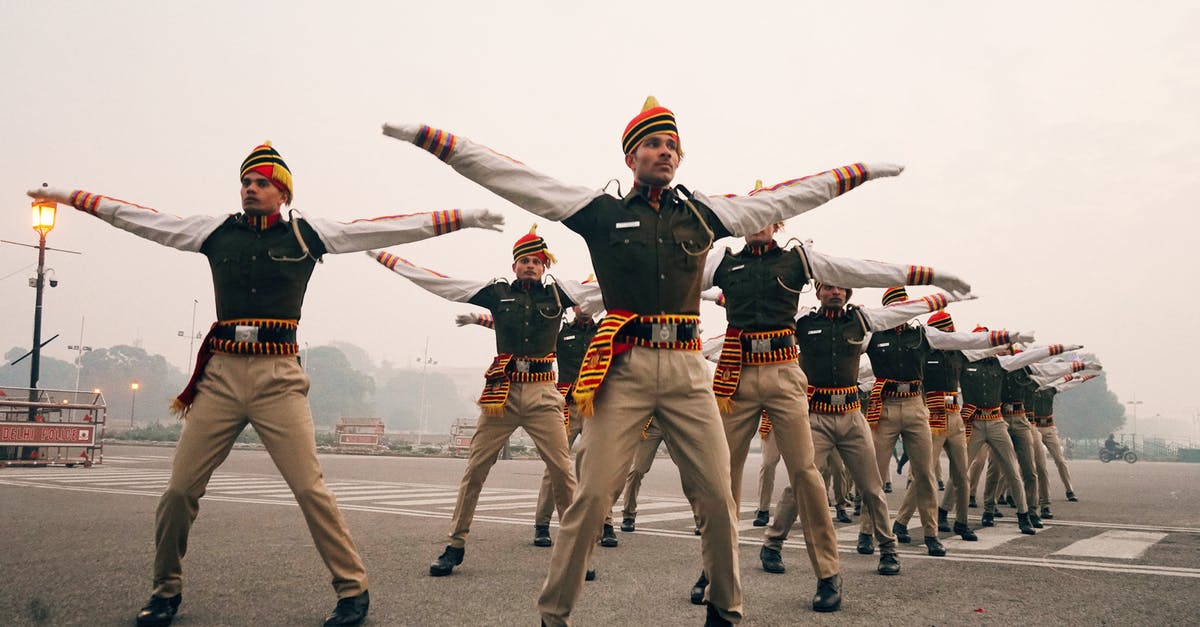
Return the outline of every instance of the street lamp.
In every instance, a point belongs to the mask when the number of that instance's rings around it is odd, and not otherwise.
[[[131,395],[130,422],[130,427],[134,428],[134,421],[136,401],[136,395],[137,391],[140,387],[140,384],[137,380],[130,383]]]
[[[45,282],[45,262],[46,236],[54,227],[57,206],[55,202],[35,201],[31,204],[32,214],[32,228],[39,233],[37,275],[34,284],[36,289],[30,383],[29,402],[37,401],[37,387],[40,375],[41,322],[43,305],[43,294]],[[31,406],[28,412],[27,421],[34,421],[36,416],[36,408]],[[28,448],[21,452],[23,458],[34,453],[36,449]]]
[[[1133,400],[1125,402],[1132,407],[1132,426],[1133,446],[1136,450],[1136,428],[1137,410],[1137,406],[1143,404],[1143,401]]]

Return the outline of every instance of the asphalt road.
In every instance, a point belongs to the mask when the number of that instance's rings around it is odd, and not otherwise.
[[[747,625],[844,624],[1197,624],[1200,584],[1200,464],[1076,462],[1070,467],[1082,502],[1067,503],[1053,477],[1054,519],[1035,537],[1019,535],[1010,508],[996,528],[979,530],[980,543],[943,537],[950,555],[930,559],[918,545],[901,547],[902,575],[883,579],[874,572],[877,556],[859,556],[853,546],[857,525],[839,525],[845,600],[840,613],[819,616],[808,609],[815,583],[800,541],[790,540],[784,551],[787,574],[765,574],[757,558],[762,529],[750,526],[755,505],[744,502],[740,557]],[[464,460],[326,455],[321,460],[369,569],[373,605],[368,625],[537,625],[534,605],[551,550],[531,546],[532,512],[542,468],[539,461],[500,461],[492,470],[462,565],[449,578],[428,577],[428,563],[441,552]],[[128,625],[150,593],[154,508],[170,469],[171,448],[109,446],[103,464],[93,468],[0,469],[0,625]],[[318,625],[335,600],[301,516],[265,451],[235,451],[214,477],[191,537],[185,567],[185,595],[176,625]],[[703,623],[704,609],[688,603],[687,593],[699,570],[699,546],[673,464],[662,456],[644,483],[637,533],[619,533],[620,547],[594,550],[600,578],[588,584],[574,614],[577,625],[695,625]],[[749,459],[744,495],[756,494],[757,455]],[[900,492],[889,495],[893,510],[899,506]],[[919,542],[918,520],[913,519],[913,536]]]

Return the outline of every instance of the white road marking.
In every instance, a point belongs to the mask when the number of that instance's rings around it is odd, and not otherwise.
[[[1166,533],[1156,533],[1133,531],[1114,531],[1104,532],[1093,537],[1078,541],[1052,554],[1057,555],[1087,557],[1100,557],[1118,559],[1135,559],[1141,556],[1153,545],[1166,537]]]

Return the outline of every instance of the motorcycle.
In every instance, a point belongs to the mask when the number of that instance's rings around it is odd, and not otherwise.
[[[1114,449],[1104,448],[1099,448],[1099,457],[1100,461],[1107,463],[1111,461],[1122,459],[1128,463],[1132,464],[1138,461],[1138,457],[1136,453],[1125,446],[1119,446]]]

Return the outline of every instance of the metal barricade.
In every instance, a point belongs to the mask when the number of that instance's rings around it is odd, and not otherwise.
[[[0,466],[90,466],[103,462],[103,439],[105,435],[107,412],[103,394],[99,391],[36,389],[0,386]]]

